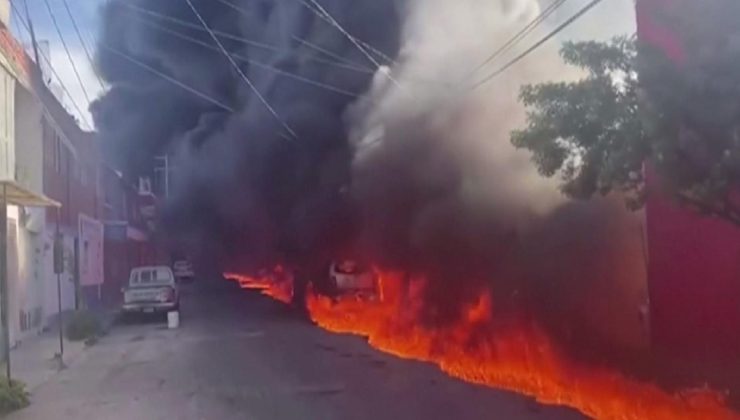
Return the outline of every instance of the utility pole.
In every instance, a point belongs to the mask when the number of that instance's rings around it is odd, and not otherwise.
[[[38,47],[32,20],[30,14],[27,0],[23,0],[27,22],[31,39],[35,62],[36,62],[36,66],[40,69],[41,67],[39,54]]]
[[[7,268],[8,264],[7,255],[7,185],[3,182],[2,189],[2,196],[0,202],[0,293],[2,293],[2,299],[0,311],[0,316],[2,323],[3,343],[3,349],[6,372],[6,376],[9,386],[12,380],[11,373],[10,342],[9,303],[8,271]]]
[[[60,364],[60,368],[64,366],[64,345],[63,332],[64,326],[61,284],[61,275],[64,270],[64,259],[63,238],[60,229],[61,214],[59,208],[57,208],[56,215],[56,230],[54,240],[54,271],[56,275],[57,285],[58,322],[59,326],[58,335],[59,333],[59,351],[58,360]]]

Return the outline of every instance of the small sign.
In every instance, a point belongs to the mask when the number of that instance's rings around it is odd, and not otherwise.
[[[54,254],[54,274],[60,274],[64,273],[65,264],[64,257],[64,253],[63,236],[60,234],[56,234],[54,240],[53,254]]]

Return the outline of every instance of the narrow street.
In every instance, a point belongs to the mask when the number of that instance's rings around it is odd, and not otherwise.
[[[115,327],[111,333],[90,349],[71,367],[37,389],[28,408],[9,417],[14,420],[54,418],[59,419],[290,419],[575,419],[581,416],[564,408],[542,407],[521,396],[466,384],[446,376],[431,365],[398,359],[376,351],[358,337],[335,335],[290,317],[279,304],[255,293],[236,290],[234,283],[215,283],[193,286],[183,298],[182,323],[178,330],[168,330],[161,320],[129,323]]]

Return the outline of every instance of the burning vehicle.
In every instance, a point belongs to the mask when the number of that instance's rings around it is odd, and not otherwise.
[[[380,296],[377,275],[371,267],[363,264],[355,260],[341,260],[331,264],[329,274],[332,286],[336,291],[336,295],[345,295],[352,296],[358,299],[376,299]]]

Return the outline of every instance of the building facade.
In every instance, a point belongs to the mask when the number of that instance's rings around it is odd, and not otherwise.
[[[726,221],[701,215],[694,211],[680,206],[669,197],[655,193],[649,196],[646,205],[652,338],[654,349],[665,357],[691,361],[705,366],[718,367],[717,372],[740,372],[740,273],[740,228]],[[680,16],[688,22],[696,18],[684,14],[691,0],[637,0],[638,36],[642,42],[658,49],[677,66],[683,65],[691,53],[671,19]],[[661,182],[652,171],[647,171],[647,183],[650,190],[660,191]],[[709,7],[725,0],[708,0],[705,4]]]

